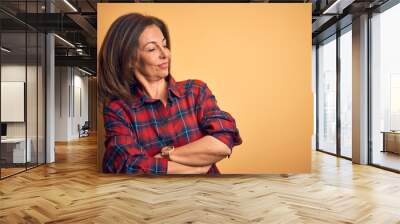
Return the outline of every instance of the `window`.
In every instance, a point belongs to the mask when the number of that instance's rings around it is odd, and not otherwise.
[[[391,131],[400,131],[400,65],[399,61],[400,43],[400,33],[398,30],[398,23],[400,20],[400,4],[399,4],[379,14],[374,14],[371,20],[371,70],[371,102],[372,107],[371,116],[372,153],[371,154],[372,164],[389,168],[391,169],[400,170],[400,133]]]
[[[333,36],[323,43],[319,45],[318,50],[318,120],[318,149],[321,150],[332,153],[336,153],[336,36]]]
[[[341,123],[340,128],[340,144],[341,142],[340,152],[341,156],[352,158],[352,38],[351,25],[342,31],[340,38],[340,119]]]

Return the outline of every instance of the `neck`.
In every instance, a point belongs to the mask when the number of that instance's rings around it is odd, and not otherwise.
[[[138,81],[142,84],[144,92],[152,99],[159,99],[163,101],[163,102],[166,101],[167,95],[167,82],[164,78],[159,80],[149,80],[147,79],[143,76],[138,76]]]

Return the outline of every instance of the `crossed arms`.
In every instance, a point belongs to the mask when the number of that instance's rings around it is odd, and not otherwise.
[[[180,147],[176,147],[169,160],[161,156],[160,153],[153,156],[148,155],[146,151],[140,148],[133,132],[123,121],[116,118],[117,115],[113,113],[107,113],[107,119],[111,117],[118,119],[108,124],[113,128],[106,127],[106,150],[103,161],[103,171],[115,173],[139,173],[162,174],[202,174],[207,173],[211,165],[223,159],[231,154],[231,148],[221,140],[223,136],[219,135],[218,138],[208,135]]]
[[[168,161],[168,165],[167,174],[202,174],[206,173],[210,169],[211,165],[223,159],[227,156],[231,154],[231,149],[221,141],[211,136],[207,135],[195,141],[183,146],[176,148],[174,152],[170,156],[170,161]],[[158,154],[154,157],[159,158],[163,157]]]
[[[204,83],[196,82],[201,88],[196,106],[201,109],[196,110],[196,115],[199,128],[206,134],[204,136],[183,146],[177,147],[171,155],[169,160],[156,153],[150,153],[143,149],[138,143],[137,136],[130,120],[132,116],[129,109],[121,103],[105,106],[103,114],[105,123],[106,135],[106,140],[105,142],[106,150],[103,161],[103,171],[115,173],[139,173],[162,174],[199,174],[206,173],[210,169],[211,165],[230,155],[234,146],[242,143],[241,139],[234,120],[228,113],[220,110],[216,103],[215,97]]]

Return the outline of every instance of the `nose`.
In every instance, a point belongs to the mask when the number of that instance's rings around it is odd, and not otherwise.
[[[165,58],[168,56],[168,49],[163,47],[160,47],[160,58],[164,59]]]

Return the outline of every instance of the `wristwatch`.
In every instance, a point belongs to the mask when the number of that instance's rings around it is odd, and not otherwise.
[[[164,147],[161,151],[161,155],[164,157],[167,157],[168,159],[169,160],[170,160],[170,156],[173,151],[174,151],[175,147],[173,146],[168,146]]]

